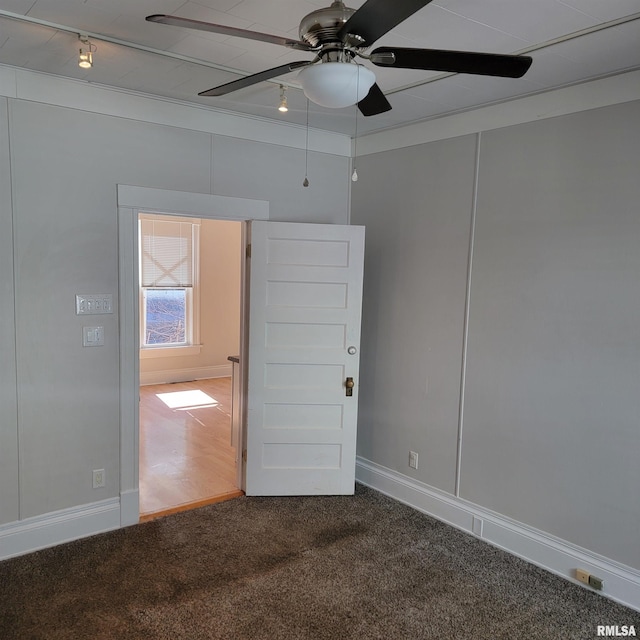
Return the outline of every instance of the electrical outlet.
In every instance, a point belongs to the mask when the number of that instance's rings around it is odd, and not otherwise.
[[[596,576],[590,574],[584,569],[577,568],[575,571],[575,576],[577,580],[591,587],[596,590],[603,590],[604,586],[604,580]]]
[[[93,471],[93,488],[95,489],[105,487],[105,469],[98,469]]]
[[[590,575],[588,571],[578,568],[575,571],[575,576],[577,580],[583,583],[588,585],[589,583],[589,579]]]
[[[590,575],[588,581],[589,586],[597,590],[602,590],[604,586],[604,580],[593,575]]]
[[[418,453],[413,451],[409,451],[409,467],[414,469],[418,469]]]
[[[83,346],[87,347],[104,346],[104,326],[99,326],[97,327],[83,327]]]

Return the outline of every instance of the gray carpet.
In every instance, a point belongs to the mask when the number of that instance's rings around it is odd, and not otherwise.
[[[580,640],[597,638],[597,625],[634,625],[640,635],[640,614],[554,576],[360,485],[354,497],[240,498],[60,546],[0,563],[0,640],[112,639],[125,640],[197,640],[201,639],[328,640],[367,639]]]

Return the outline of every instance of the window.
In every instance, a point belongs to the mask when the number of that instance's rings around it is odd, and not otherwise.
[[[140,293],[140,335],[141,357],[148,357],[174,355],[191,355],[199,352],[198,318],[199,308],[198,269],[199,232],[200,220],[160,215],[140,214],[139,219]]]

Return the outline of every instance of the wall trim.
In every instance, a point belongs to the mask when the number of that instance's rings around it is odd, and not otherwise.
[[[357,147],[359,157],[367,155],[495,129],[502,128],[632,101],[640,100],[640,71],[636,70],[565,87],[551,90],[457,113],[433,118],[428,120],[369,134],[358,138]]]
[[[223,220],[247,220],[252,219],[269,220],[269,201],[261,200],[163,189],[122,184],[117,184],[118,206],[141,210],[149,212],[175,213],[186,217],[211,218]]]
[[[139,490],[137,489],[130,490],[121,492],[120,499],[120,526],[123,527],[133,525],[138,523],[140,518],[139,497]]]
[[[232,363],[222,365],[177,369],[171,369],[158,371],[140,372],[140,384],[144,385],[163,384],[177,382],[184,382],[211,378],[232,377]]]
[[[152,123],[177,127],[304,150],[307,144],[305,127],[232,112],[132,91],[0,64],[0,95],[7,97]],[[553,117],[640,99],[640,71],[634,70],[506,101],[364,135],[358,138],[358,156],[366,155]],[[308,150],[353,158],[353,141],[350,136],[325,130],[309,129]]]
[[[7,524],[0,526],[0,560],[6,559],[104,532],[121,528],[120,498],[112,498],[80,506],[65,509]]]
[[[219,219],[216,205],[223,206],[224,219],[234,219],[244,223],[249,217],[244,206],[246,199],[237,199],[237,206],[233,205],[234,198],[223,198],[210,195],[122,185],[118,185],[118,262],[120,351],[119,360],[120,382],[120,490],[122,496],[130,497],[132,504],[139,489],[139,397],[140,375],[139,340],[139,305],[137,283],[138,253],[138,210],[153,210],[158,213],[172,212],[181,215],[194,215],[194,209],[203,208],[197,217],[204,219]],[[269,203],[264,201],[252,201],[257,208],[251,211],[260,219],[269,219]],[[123,513],[123,525],[137,522],[133,506],[126,504]],[[240,352],[243,348],[244,332],[240,332]],[[243,230],[243,247],[247,241],[247,232]],[[244,264],[242,260],[243,270],[241,281],[245,281]],[[244,325],[245,318],[241,309],[241,324]]]
[[[144,122],[178,127],[191,130],[289,147],[304,150],[307,143],[307,132],[304,126],[218,109],[211,107],[153,95],[6,65],[0,65],[0,95],[18,99]],[[349,157],[351,145],[350,136],[343,134],[309,128],[308,145],[311,151]]]
[[[361,457],[356,459],[356,477],[357,481],[422,512],[444,522],[585,588],[574,576],[575,568],[582,568],[604,579],[605,588],[601,595],[640,612],[640,571],[609,559],[501,515],[468,502]]]

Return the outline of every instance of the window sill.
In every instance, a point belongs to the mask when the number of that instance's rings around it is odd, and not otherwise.
[[[182,356],[186,356],[199,355],[202,345],[191,345],[187,346],[165,347],[156,347],[140,348],[140,359],[155,358],[160,358]]]

